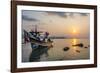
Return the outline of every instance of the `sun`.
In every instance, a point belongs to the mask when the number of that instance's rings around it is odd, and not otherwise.
[[[76,34],[78,32],[74,29],[73,28],[73,33]]]

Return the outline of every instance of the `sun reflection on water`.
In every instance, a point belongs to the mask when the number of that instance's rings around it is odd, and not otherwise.
[[[78,40],[74,38],[73,40],[72,38],[72,42],[74,46],[75,45],[77,41]]]
[[[74,45],[78,44],[77,43],[77,39],[75,38],[72,39],[72,44]],[[76,49],[75,45],[74,47],[72,48]]]

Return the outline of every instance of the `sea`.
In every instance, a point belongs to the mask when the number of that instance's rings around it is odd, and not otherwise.
[[[90,59],[90,40],[85,38],[86,39],[81,38],[83,39],[72,38],[70,39],[53,39],[52,47],[48,48],[34,49],[32,51],[31,44],[30,42],[23,44],[22,45],[22,62],[35,62],[50,61],[56,61],[71,60],[83,60]],[[77,44],[82,44],[82,46],[78,46]]]

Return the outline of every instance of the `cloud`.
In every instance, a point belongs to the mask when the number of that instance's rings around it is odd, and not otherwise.
[[[68,15],[66,16],[75,17],[76,14],[79,14],[81,16],[88,16],[88,13],[81,13],[73,12],[72,12],[65,13]]]
[[[81,16],[87,16],[89,14],[87,13],[80,13]]]
[[[27,15],[22,15],[22,19],[28,21],[39,21],[36,19],[31,17],[25,16]]]
[[[45,12],[49,15],[56,15],[60,17],[65,17],[63,18],[67,17],[66,13],[62,12]]]

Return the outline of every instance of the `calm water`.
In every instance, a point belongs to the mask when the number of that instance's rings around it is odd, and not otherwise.
[[[34,51],[33,49],[33,52],[30,44],[31,43],[23,44],[22,47],[22,62],[26,62],[39,61],[55,61],[59,60],[57,61],[64,60],[76,60],[85,59],[89,59],[90,54],[89,41],[88,39],[53,39],[53,47],[49,49],[45,48],[43,49],[39,49]],[[83,44],[83,47],[75,46],[71,46],[74,45],[78,44],[81,43]],[[62,50],[66,47],[69,47],[69,50],[66,51]]]

